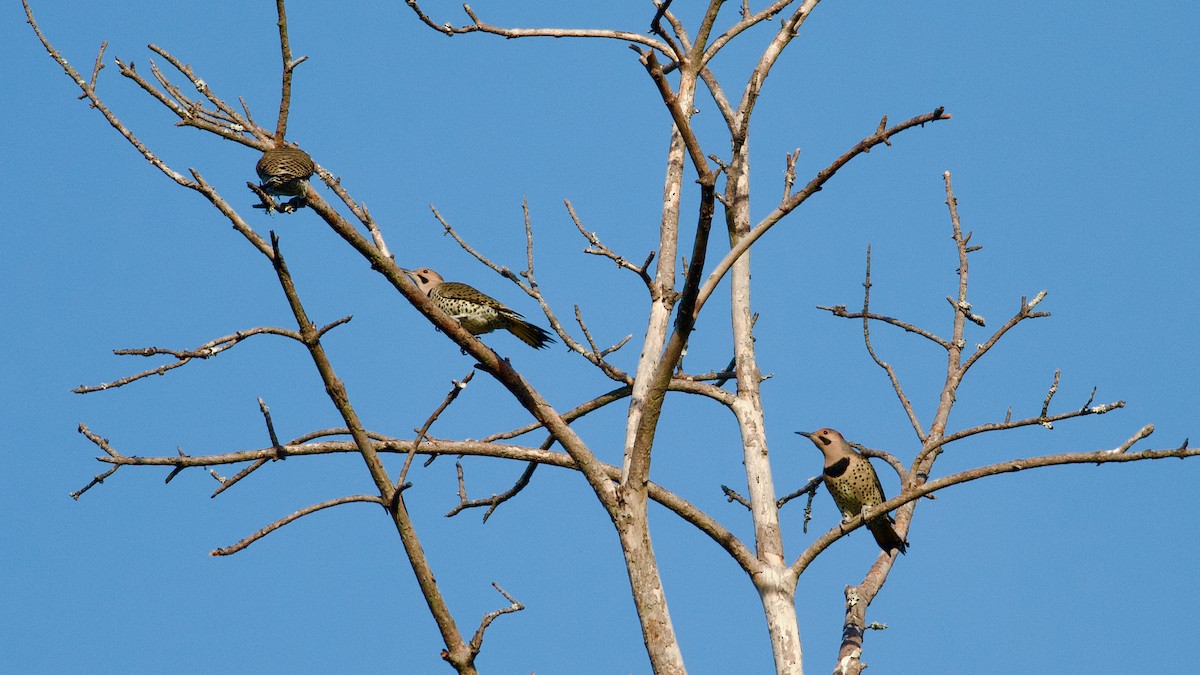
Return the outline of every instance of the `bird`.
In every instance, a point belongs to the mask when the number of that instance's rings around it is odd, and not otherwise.
[[[541,349],[556,341],[547,331],[524,320],[522,315],[489,296],[464,283],[445,281],[440,274],[428,267],[412,270],[404,270],[414,281],[419,289],[429,297],[437,307],[457,320],[470,334],[479,335],[503,328],[535,349]]]
[[[260,187],[270,195],[304,198],[309,180],[315,170],[315,165],[311,157],[304,151],[295,147],[282,145],[266,150],[255,166],[261,182]]]
[[[823,481],[844,518],[849,518],[860,514],[864,509],[877,506],[886,500],[878,477],[870,461],[851,446],[838,431],[830,428],[822,428],[814,432],[795,432],[811,440],[824,455]],[[895,531],[893,519],[885,513],[872,518],[866,525],[883,551],[889,555],[892,549],[898,549],[902,555],[906,552],[907,542]]]

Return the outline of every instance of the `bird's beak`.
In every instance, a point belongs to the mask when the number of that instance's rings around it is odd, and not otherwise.
[[[811,432],[799,431],[794,432],[799,435],[801,435],[809,439],[810,440],[812,440],[812,436]]]

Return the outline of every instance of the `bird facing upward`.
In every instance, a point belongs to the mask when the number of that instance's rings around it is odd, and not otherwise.
[[[428,296],[437,307],[457,320],[469,332],[474,335],[484,334],[499,329],[507,330],[525,343],[537,349],[543,348],[556,341],[547,331],[524,320],[520,314],[487,295],[466,284],[455,282],[447,282],[434,270],[427,268],[404,270],[414,281],[418,288]]]
[[[824,455],[823,481],[844,518],[859,515],[863,509],[877,506],[886,500],[878,477],[869,460],[858,452],[835,429],[823,428],[815,432],[795,432],[810,439]],[[890,554],[892,549],[898,549],[902,554],[906,552],[907,544],[894,529],[894,522],[888,514],[882,514],[865,523],[883,552]]]
[[[307,182],[315,170],[315,164],[309,155],[299,148],[281,145],[266,151],[256,165],[256,170],[261,182],[260,187],[269,194],[279,196],[304,197],[307,189]]]

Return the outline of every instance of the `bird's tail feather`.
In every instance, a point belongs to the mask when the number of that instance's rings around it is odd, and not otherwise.
[[[537,326],[518,318],[510,317],[506,329],[518,338],[535,349],[541,349],[556,341],[552,335],[543,329]]]
[[[901,554],[906,554],[907,543],[896,531],[890,518],[878,518],[867,525],[881,549],[889,554],[894,549],[898,549]]]

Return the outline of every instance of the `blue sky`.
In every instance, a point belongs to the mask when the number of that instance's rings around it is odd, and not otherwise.
[[[1052,317],[1023,324],[969,374],[950,428],[1037,413],[1056,368],[1063,372],[1055,410],[1125,399],[1126,409],[1103,416],[972,440],[942,455],[940,474],[1014,457],[1114,447],[1148,422],[1158,431],[1139,447],[1169,448],[1197,435],[1198,158],[1195,3],[827,3],[821,4],[767,81],[752,130],[756,214],[767,213],[781,192],[785,153],[799,147],[802,181],[877,127],[944,106],[955,119],[912,130],[853,163],[754,249],[754,300],[772,464],[781,494],[820,472],[819,454],[792,431],[827,426],[909,462],[918,445],[883,375],[865,354],[859,325],[814,310],[815,305],[860,304],[864,249],[874,247],[873,307],[946,335],[956,278],[941,172],[952,171],[965,228],[974,231],[970,300],[990,325],[967,336],[977,342],[1043,288]],[[6,347],[0,565],[6,581],[0,612],[0,671],[355,672],[451,672],[438,658],[439,641],[390,523],[373,506],[347,505],[303,519],[228,559],[206,555],[305,505],[372,488],[358,456],[299,458],[271,465],[213,500],[214,479],[191,469],[164,486],[165,469],[123,469],[75,502],[67,496],[105,468],[76,428],[82,421],[126,454],[217,453],[268,445],[256,398],[263,397],[283,438],[339,423],[301,347],[269,336],[130,387],[80,397],[69,392],[154,365],[110,350],[146,346],[188,348],[243,328],[294,325],[270,268],[205,201],[162,177],[82,101],[11,3],[0,21],[4,223],[0,230]],[[399,2],[290,7],[292,47],[301,56],[289,133],[371,208],[401,265],[433,267],[537,318],[536,305],[461,252],[430,215],[431,203],[474,245],[515,270],[524,264],[521,200],[528,197],[537,239],[538,282],[562,317],[579,303],[599,343],[641,331],[646,304],[636,278],[588,255],[562,204],[565,198],[612,249],[639,261],[654,246],[669,121],[635,54],[620,43],[437,35]],[[1020,673],[1184,671],[1195,661],[1198,460],[1054,468],[963,485],[919,506],[904,557],[867,616],[890,628],[867,635],[865,659],[879,672]],[[278,100],[278,47],[271,3],[108,3],[92,7],[37,1],[33,8],[50,40],[85,73],[103,39],[110,43],[99,90],[118,115],[177,170],[195,166],[264,232],[275,228],[314,322],[355,317],[326,338],[331,357],[369,429],[409,436],[472,365],[308,212],[272,219],[248,208],[256,152],[186,129],[116,73],[115,56],[149,73],[152,42],[191,64],[227,101],[243,96],[260,122],[273,119]],[[494,580],[528,606],[492,624],[478,665],[485,673],[648,672],[614,531],[580,476],[544,467],[525,492],[481,526],[478,513],[442,517],[457,502],[453,461],[415,470],[406,496],[439,580],[463,632],[501,603]],[[770,649],[755,591],[723,551],[659,509],[652,523],[673,617],[691,673],[770,672]],[[708,401],[670,398],[652,474],[750,540],[749,518],[718,489],[745,486],[734,422]],[[797,603],[808,671],[831,670],[839,639],[843,586],[858,582],[876,555],[870,536],[858,531],[823,554],[801,579]],[[592,366],[560,349],[534,353],[506,334],[486,337],[562,410],[611,387]],[[646,29],[649,4],[474,3],[492,24]],[[927,425],[944,375],[944,355],[907,335],[879,328],[874,337]],[[480,375],[432,432],[441,437],[479,437],[526,420],[497,384]],[[688,370],[720,368],[731,352],[719,291],[691,341]],[[625,407],[619,403],[577,425],[602,460],[619,462]],[[837,521],[831,499],[819,494],[809,534],[801,532],[801,504],[782,514],[789,557]],[[473,495],[506,490],[522,467],[464,458]],[[768,35],[757,30],[713,66],[735,92]],[[724,153],[715,107],[701,99],[698,123],[709,152]],[[426,5],[437,21],[464,20],[453,2]],[[637,346],[627,346],[614,360],[631,370]]]

